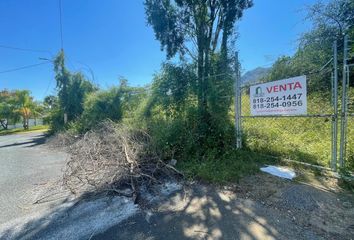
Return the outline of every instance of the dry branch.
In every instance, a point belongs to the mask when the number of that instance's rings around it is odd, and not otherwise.
[[[88,132],[70,147],[70,158],[67,163],[64,178],[64,183],[73,193],[80,192],[84,190],[110,191],[127,196],[126,188],[130,189],[130,196],[137,197],[139,186],[142,184],[157,182],[159,177],[170,176],[180,172],[171,166],[161,161],[156,152],[152,146],[150,137],[145,131],[133,129],[125,125],[115,123],[111,121],[105,121],[94,130]]]

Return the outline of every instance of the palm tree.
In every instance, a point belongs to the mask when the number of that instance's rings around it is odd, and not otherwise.
[[[44,106],[39,102],[36,102],[32,101],[31,108],[31,114],[34,119],[34,123],[35,127],[37,125],[37,121],[38,117],[42,116],[44,110]]]
[[[26,131],[29,127],[29,119],[32,113],[33,106],[34,106],[32,97],[30,96],[30,92],[27,90],[16,90],[15,94],[14,103],[16,107],[16,109],[15,111],[19,113],[22,117],[23,121],[23,126]]]

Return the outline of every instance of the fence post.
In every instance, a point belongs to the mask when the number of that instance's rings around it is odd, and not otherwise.
[[[236,74],[235,75],[235,120],[236,140],[236,149],[241,149],[242,147],[242,138],[241,119],[241,88],[240,67],[238,57],[238,52],[236,52],[235,55],[236,60],[235,69]]]
[[[338,77],[337,60],[338,62],[337,55],[337,41],[334,41],[333,46],[333,63],[332,94],[333,115],[332,120],[332,153],[331,166],[332,170],[336,171],[337,169],[337,148],[338,128]]]
[[[345,164],[346,153],[346,149],[347,119],[347,94],[348,88],[347,70],[347,66],[348,40],[348,36],[346,35],[344,36],[343,49],[343,66],[342,87],[341,116],[340,148],[340,152],[339,163],[340,167],[343,168]]]

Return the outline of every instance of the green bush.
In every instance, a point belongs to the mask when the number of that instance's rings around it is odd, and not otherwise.
[[[177,158],[181,157],[185,155],[193,149],[194,149],[194,145],[195,139],[191,131],[190,132],[186,123],[183,119],[156,119],[148,122],[148,132],[152,137],[153,141],[161,156],[165,159]]]
[[[106,119],[111,119],[109,120],[116,121],[121,120],[122,116],[121,101],[121,96],[120,92],[118,88],[111,88],[110,90],[104,91],[93,92],[86,97],[84,104],[84,110],[79,122],[73,125],[81,132],[86,131],[95,127],[99,123]]]
[[[48,131],[52,134],[60,131],[65,129],[64,122],[64,115],[63,111],[60,110],[58,106],[50,111],[50,113],[44,120],[44,122],[50,126],[50,131]]]

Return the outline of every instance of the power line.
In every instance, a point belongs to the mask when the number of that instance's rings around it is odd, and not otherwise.
[[[44,62],[42,63],[41,63],[29,65],[24,66],[16,68],[6,70],[2,71],[0,71],[0,74],[11,72],[17,71],[29,68],[31,68],[42,65],[50,63],[48,62]]]
[[[44,94],[43,93],[44,97],[47,93],[49,89],[52,84],[52,80],[50,80],[48,84]]]
[[[0,45],[0,48],[15,50],[21,51],[34,52],[38,52],[45,53],[43,52],[51,54],[52,53],[46,50],[31,49],[27,48],[23,48],[11,46],[5,45]]]

